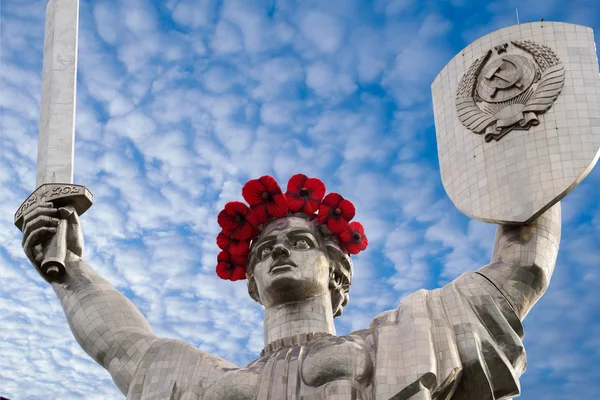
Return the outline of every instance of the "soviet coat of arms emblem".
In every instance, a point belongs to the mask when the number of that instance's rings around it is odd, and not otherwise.
[[[552,49],[547,46],[528,40],[516,40],[490,49],[483,57],[475,60],[460,81],[457,91],[456,107],[459,119],[465,127],[477,134],[485,134],[485,141],[498,140],[513,130],[527,130],[531,127],[540,123],[538,116],[549,110],[563,88],[565,76],[564,66]]]

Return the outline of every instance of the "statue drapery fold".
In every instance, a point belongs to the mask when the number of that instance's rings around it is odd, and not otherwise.
[[[403,299],[398,308],[381,314],[374,319],[371,325],[374,337],[376,366],[373,384],[376,399],[392,398],[399,400],[417,399],[490,400],[510,398],[519,394],[519,377],[525,369],[525,354],[521,339],[523,334],[521,323],[507,301],[489,280],[479,273],[467,273],[442,288],[429,291],[421,290]]]

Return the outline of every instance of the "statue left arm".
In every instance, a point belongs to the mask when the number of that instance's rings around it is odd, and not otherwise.
[[[496,232],[492,263],[476,271],[493,283],[506,298],[519,318],[523,320],[537,300],[542,296],[549,284],[554,268],[557,257],[561,232],[561,217],[560,202],[545,212],[532,223],[524,226],[508,225],[499,225]]]
[[[403,398],[437,398],[470,399],[510,399],[519,394],[519,378],[525,368],[525,353],[522,341],[523,329],[521,322],[535,303],[547,289],[555,265],[560,238],[561,206],[557,204],[545,212],[531,224],[524,226],[498,225],[492,263],[474,272],[467,272],[438,290],[421,290],[404,298],[397,308],[378,315],[371,324],[375,354],[375,369],[373,377],[374,399]]]

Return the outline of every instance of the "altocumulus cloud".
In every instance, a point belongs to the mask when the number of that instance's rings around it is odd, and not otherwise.
[[[240,365],[254,359],[262,347],[262,309],[248,297],[245,284],[220,281],[215,274],[217,214],[226,201],[238,199],[245,180],[271,173],[283,184],[296,171],[323,178],[328,187],[353,200],[371,241],[370,250],[355,259],[356,269],[350,304],[336,324],[340,335],[367,326],[374,315],[395,306],[401,297],[420,288],[434,288],[489,261],[495,227],[467,219],[455,209],[443,192],[438,171],[429,84],[449,59],[476,37],[515,23],[513,12],[518,5],[521,21],[554,20],[585,24],[600,32],[600,5],[595,1],[579,0],[561,4],[547,1],[482,3],[473,1],[419,2],[413,0],[341,1],[201,1],[81,0],[75,182],[87,185],[95,193],[95,205],[83,218],[87,258],[91,265],[140,308],[158,335],[179,338]],[[20,234],[12,225],[12,214],[34,187],[45,0],[6,0],[1,7],[1,94],[0,229],[0,321],[0,394],[14,399],[60,398],[89,399],[123,398],[104,370],[89,360],[73,339],[55,295],[28,264],[20,247]],[[600,173],[598,169],[563,202],[564,223],[562,248],[551,288],[525,321],[529,368],[522,380],[523,399],[591,398],[600,391],[596,370],[600,367],[600,291],[600,205],[597,200]]]

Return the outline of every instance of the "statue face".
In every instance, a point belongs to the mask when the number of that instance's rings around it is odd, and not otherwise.
[[[254,268],[254,277],[258,293],[262,303],[266,308],[286,303],[299,301],[329,292],[330,261],[321,235],[313,223],[302,218],[296,217],[288,217],[274,221],[268,225],[257,242],[253,247],[253,255],[256,260]]]

